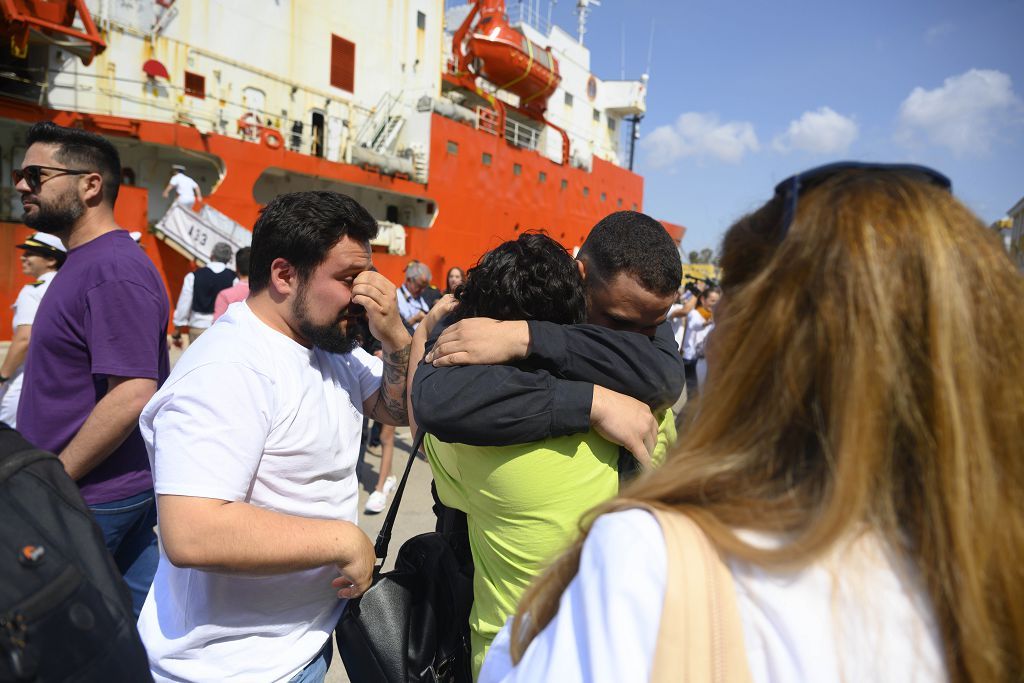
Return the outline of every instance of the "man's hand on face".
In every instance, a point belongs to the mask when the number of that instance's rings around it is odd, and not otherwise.
[[[460,365],[500,364],[525,358],[528,354],[529,346],[529,328],[526,321],[500,321],[488,318],[466,318],[447,328],[440,336],[425,360],[437,367]]]
[[[411,342],[398,310],[395,286],[383,275],[375,271],[364,271],[355,278],[352,288],[352,303],[362,306],[366,309],[370,330],[374,337],[380,340],[385,347],[400,348],[406,346]]]
[[[645,469],[651,468],[651,454],[657,442],[659,425],[648,406],[640,401],[595,384],[591,412],[591,426],[606,440],[624,447],[631,452]]]

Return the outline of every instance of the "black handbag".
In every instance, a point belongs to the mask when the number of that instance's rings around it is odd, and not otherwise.
[[[355,683],[472,683],[468,619],[473,600],[472,578],[447,534],[439,531],[419,535],[406,541],[398,552],[394,571],[382,572],[393,527],[412,465],[425,435],[421,430],[417,435],[404,473],[375,544],[376,557],[381,561],[375,567],[372,585],[363,596],[348,602],[335,631],[339,653],[350,679]]]

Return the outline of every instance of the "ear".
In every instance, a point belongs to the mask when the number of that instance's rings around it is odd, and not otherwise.
[[[577,266],[581,277],[585,282],[586,278],[586,266],[584,260],[580,259],[576,259]]]
[[[94,206],[100,203],[103,199],[103,179],[101,174],[97,173],[91,173],[80,176],[79,184],[79,191],[80,197],[85,204],[89,206]]]
[[[297,291],[298,287],[298,274],[296,270],[288,260],[278,257],[271,262],[269,284],[273,290],[282,295],[289,295]]]

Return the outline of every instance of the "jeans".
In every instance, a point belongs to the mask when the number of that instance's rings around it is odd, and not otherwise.
[[[131,592],[135,616],[138,617],[155,575],[159,557],[157,539],[153,530],[157,520],[155,492],[151,489],[137,495],[122,500],[88,505],[102,531],[106,545]]]
[[[333,647],[332,638],[329,637],[327,643],[321,651],[309,664],[290,679],[289,683],[324,683],[327,672],[333,656]]]

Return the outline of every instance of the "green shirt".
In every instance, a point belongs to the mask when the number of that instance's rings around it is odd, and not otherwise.
[[[427,435],[423,445],[434,474],[438,496],[445,505],[467,513],[469,539],[474,563],[474,601],[470,616],[474,679],[478,674],[487,649],[533,579],[576,538],[581,520],[588,510],[618,494],[618,447],[591,432],[512,446],[488,447],[446,443]],[[666,410],[653,459],[660,465],[668,445],[675,439],[673,414]]]

